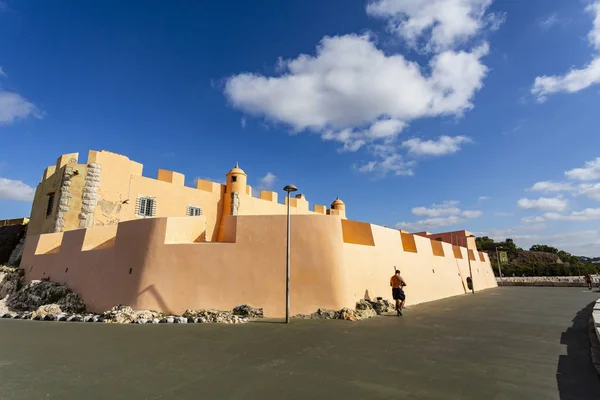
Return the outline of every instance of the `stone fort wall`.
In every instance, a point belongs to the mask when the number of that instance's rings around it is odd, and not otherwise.
[[[204,242],[208,227],[204,217],[177,217],[138,219],[111,225],[38,235],[28,235],[21,264],[27,280],[45,278],[66,284],[81,295],[93,312],[101,312],[117,304],[177,313],[189,308],[230,309],[242,303],[264,308],[267,317],[281,317],[285,315],[285,215],[224,216],[222,242]],[[487,254],[393,229],[334,216],[308,215],[292,215],[291,222],[291,315],[314,312],[318,308],[354,307],[356,301],[363,298],[392,298],[388,281],[398,267],[408,284],[406,288],[408,305],[464,294],[468,292],[466,283],[470,259],[475,291],[497,286]]]

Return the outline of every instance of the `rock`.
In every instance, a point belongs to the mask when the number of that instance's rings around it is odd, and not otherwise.
[[[374,310],[377,315],[381,315],[385,313],[395,311],[395,307],[389,301],[378,298],[377,301],[366,300],[364,299],[359,300],[356,304],[356,310],[363,311],[368,311],[362,314],[368,315],[372,314],[367,310]]]
[[[338,311],[327,309],[318,309],[315,313],[306,315],[300,315],[294,316],[294,318],[303,319],[341,319],[351,321],[356,321],[371,318],[387,312],[394,311],[394,306],[389,301],[377,298],[377,301],[362,299],[357,302],[354,310],[349,308],[344,308]]]
[[[137,320],[134,322],[137,324],[146,324],[148,320],[142,318]]]
[[[236,315],[251,318],[264,318],[263,308],[254,308],[248,305],[242,305],[238,306],[233,309],[233,314]]]
[[[73,292],[66,286],[55,282],[45,281],[32,281],[17,292],[10,294],[6,303],[9,308],[18,311],[36,311],[40,306],[52,304],[58,305],[62,311],[76,313],[80,313],[85,312],[86,308],[85,304],[79,295]]]
[[[161,323],[159,322],[161,321],[157,318],[153,318],[155,319],[152,319],[152,323],[155,324]]]
[[[184,312],[183,316],[189,318],[195,318],[196,323],[240,323],[247,322],[249,318],[236,315],[229,311],[211,310],[199,310],[189,309]]]
[[[24,271],[21,269],[5,267],[0,267],[0,300],[8,296],[18,292],[22,288],[24,281]]]
[[[63,313],[63,312],[58,304],[46,304],[48,305],[43,305],[38,308],[33,314],[33,319],[48,320],[54,320],[54,316],[58,315]],[[53,317],[50,319],[46,319],[47,316]]]
[[[196,318],[190,317],[188,317],[187,320],[188,323],[194,323],[196,322]]]
[[[118,305],[107,311],[103,315],[104,319],[108,322],[113,323],[135,323],[138,319],[151,320],[157,318],[159,319],[163,317],[162,313],[152,310],[134,310],[131,306]]]
[[[101,315],[94,315],[93,318],[93,322],[97,322],[101,323],[105,322],[105,320],[103,316]]]
[[[168,323],[168,322],[167,318],[163,318],[159,320],[159,323]]]
[[[22,317],[22,315],[17,313],[15,313],[12,317],[12,319],[21,319]]]
[[[166,318],[168,324],[169,323],[174,323],[175,318],[171,316],[170,316]]]
[[[87,316],[83,317],[83,322],[94,322],[93,320],[94,316],[92,315],[85,315]]]
[[[45,321],[54,321],[56,317],[54,315],[48,314],[43,317],[44,322]]]
[[[58,314],[60,315],[56,316],[56,321],[67,321],[68,315],[66,314]]]
[[[0,316],[0,318],[11,318],[11,313],[7,312],[6,313],[2,313]]]
[[[82,315],[72,315],[67,318],[67,321],[72,322],[82,322],[83,320],[81,316]]]
[[[175,323],[188,323],[188,318],[186,317],[175,317],[174,320]]]

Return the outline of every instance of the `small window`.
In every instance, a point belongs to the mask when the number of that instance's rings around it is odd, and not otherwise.
[[[232,176],[231,181],[233,182],[237,182],[237,176]]]
[[[136,215],[143,217],[154,217],[156,213],[156,202],[155,198],[149,197],[138,197],[136,207]]]
[[[53,211],[53,207],[54,203],[55,193],[51,193],[48,195],[48,199],[46,211],[46,215],[47,217],[51,215]]]
[[[188,206],[187,211],[187,216],[201,216],[202,214],[202,208],[193,206]]]

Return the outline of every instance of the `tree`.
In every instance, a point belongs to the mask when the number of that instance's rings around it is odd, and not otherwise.
[[[482,237],[477,237],[476,240],[476,245],[478,250],[481,251],[491,251],[495,249],[496,244],[493,240],[486,236]]]
[[[537,245],[533,245],[530,249],[530,251],[543,252],[558,254],[558,249],[555,248],[547,245],[543,245],[535,244]]]

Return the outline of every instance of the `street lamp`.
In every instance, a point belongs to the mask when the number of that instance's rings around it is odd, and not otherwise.
[[[472,276],[472,272],[470,256],[469,252],[468,239],[470,238],[474,238],[475,236],[471,234],[472,235],[466,236],[466,243],[467,255],[469,270],[470,277],[471,283],[471,289],[473,294],[475,293],[474,288],[474,284]]]
[[[290,193],[299,190],[295,185],[289,184],[291,185],[286,185],[283,189],[287,194],[287,232],[286,255],[286,323],[290,323]]]

